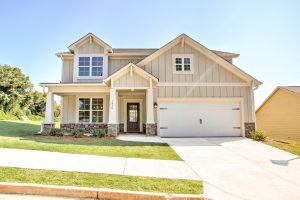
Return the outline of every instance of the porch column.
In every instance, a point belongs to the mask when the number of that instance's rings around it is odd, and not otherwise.
[[[153,88],[149,88],[148,90],[147,88],[146,99],[146,131],[146,135],[156,135],[156,125],[154,121],[154,115],[153,98]]]
[[[118,115],[118,94],[114,88],[110,89],[110,96],[109,113],[108,130],[108,135],[113,136],[117,136],[117,135],[119,132]]]
[[[45,133],[49,133],[54,126],[54,96],[52,92],[48,92],[47,95],[46,100],[46,104],[45,117],[43,125],[43,132]]]

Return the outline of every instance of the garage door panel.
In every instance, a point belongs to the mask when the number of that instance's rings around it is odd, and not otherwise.
[[[169,102],[165,102],[160,104],[159,114],[160,136],[163,137],[189,137],[212,136],[240,136],[241,134],[240,124],[241,124],[240,116],[239,103],[221,104],[213,104],[197,102],[187,103]]]

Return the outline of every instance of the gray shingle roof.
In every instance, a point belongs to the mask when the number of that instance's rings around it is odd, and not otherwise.
[[[296,94],[300,95],[300,86],[281,86],[279,87],[287,90],[291,92],[298,93]]]

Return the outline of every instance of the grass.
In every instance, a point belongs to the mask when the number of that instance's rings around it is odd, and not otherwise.
[[[264,143],[289,152],[300,156],[300,141],[293,140],[275,139],[268,137],[264,142]]]
[[[134,176],[130,176],[107,174],[82,173],[74,172],[68,172],[45,170],[37,170],[16,168],[6,167],[0,167],[0,182],[7,182],[28,183],[43,184],[54,185],[75,186],[85,187],[102,188],[108,188],[115,189],[136,191],[157,192],[165,193],[182,194],[199,194],[203,193],[203,188],[202,181],[192,180],[173,179],[161,178],[144,177]]]
[[[135,142],[118,140],[114,138],[81,138],[59,137],[32,136],[40,130],[40,122],[3,121],[0,121],[0,148],[11,148],[24,149],[48,151],[55,152],[59,152],[79,154],[84,154],[104,156],[123,157],[143,158],[169,160],[181,160],[181,158],[176,154],[174,150],[169,147],[168,144],[162,143],[155,143]]]

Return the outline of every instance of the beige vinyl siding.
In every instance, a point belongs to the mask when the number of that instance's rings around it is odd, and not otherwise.
[[[62,102],[61,119],[61,123],[75,123],[76,121],[75,117],[76,115],[76,99],[74,95],[70,96],[63,96],[61,102]]]
[[[127,72],[126,74],[122,76],[118,79],[114,81],[114,87],[118,88],[119,87],[126,87],[130,88],[135,87],[149,87],[149,81],[142,77],[138,74],[134,72],[132,73],[132,77],[130,73],[131,72]]]
[[[159,78],[159,82],[177,82],[182,83],[186,82],[197,83],[246,83],[243,80],[216,63],[212,60],[203,55],[190,46],[185,44],[183,47],[179,44],[172,48],[142,67],[146,71]],[[236,86],[235,87],[229,86],[160,86],[154,91],[159,98],[168,97],[237,97],[243,97],[244,101],[244,118],[245,122],[254,122],[253,115],[251,96],[252,90],[249,86],[242,87]],[[193,67],[194,71],[193,74],[173,74],[173,67],[172,54],[193,54]]]
[[[78,47],[78,53],[81,54],[103,54],[104,52],[104,48],[98,44],[94,42],[90,43],[89,41],[84,41],[82,45]]]
[[[300,95],[298,95],[280,88],[280,89],[275,92],[272,97],[270,97],[264,105],[256,112],[257,128],[261,129],[266,131],[268,136],[272,137],[276,139],[291,139],[300,140]]]
[[[136,57],[109,57],[108,60],[108,76],[109,76],[120,69],[126,65],[131,62],[132,63],[136,64],[141,61],[144,57],[138,57],[134,56]]]
[[[67,58],[69,59],[63,59],[62,62],[62,71],[61,82],[64,83],[68,83],[73,82],[73,73],[74,65],[74,61],[73,57],[72,59]]]

